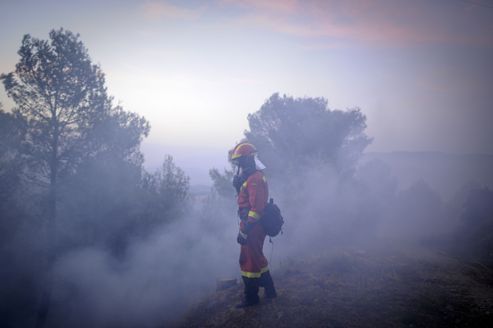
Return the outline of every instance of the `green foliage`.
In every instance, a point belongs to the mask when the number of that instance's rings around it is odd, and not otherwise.
[[[286,96],[280,96],[276,92],[262,106],[259,111],[248,116],[250,131],[245,132],[246,138],[256,146],[261,160],[267,167],[272,176],[284,176],[315,164],[331,165],[342,173],[351,172],[362,152],[371,141],[364,132],[366,125],[366,119],[359,109],[352,109],[347,111],[331,110],[327,107],[327,100],[320,98],[294,98]]]
[[[166,157],[160,169],[152,174],[142,171],[140,167],[130,162],[126,162],[114,157],[109,153],[87,161],[80,165],[77,173],[63,180],[60,187],[61,191],[60,199],[59,220],[64,224],[63,245],[73,247],[100,245],[111,250],[115,255],[122,255],[132,240],[144,238],[164,224],[183,218],[189,206],[189,179],[181,169],[175,165],[171,156]]]
[[[51,247],[61,248],[107,241],[112,236],[117,235],[122,226],[128,226],[132,215],[138,210],[129,210],[131,194],[138,189],[143,158],[140,152],[140,143],[149,132],[149,123],[137,114],[126,112],[119,106],[112,106],[113,99],[107,94],[104,75],[99,66],[92,63],[87,50],[78,35],[66,30],[60,29],[49,32],[49,40],[37,39],[25,34],[18,54],[20,58],[14,71],[0,76],[8,96],[14,100],[15,106],[12,110],[12,116],[23,122],[22,147],[14,147],[30,165],[24,173],[34,179],[25,182],[40,184],[48,187],[43,206],[43,221],[47,223],[48,240],[53,243],[56,239],[58,244]],[[117,215],[118,211],[127,215]]]
[[[0,109],[0,255],[7,269],[2,272],[2,279],[10,281],[7,287],[0,286],[0,295],[18,295],[16,299],[6,296],[0,298],[0,303],[12,317],[7,320],[26,320],[33,322],[38,307],[37,319],[43,320],[50,305],[51,284],[43,279],[49,277],[55,262],[77,248],[92,247],[107,249],[115,256],[123,256],[133,240],[147,237],[164,224],[184,217],[189,207],[189,179],[181,169],[175,165],[170,155],[166,157],[160,170],[150,175],[143,170],[143,157],[140,151],[140,144],[151,128],[145,118],[113,105],[113,99],[107,94],[104,75],[98,65],[92,64],[86,49],[75,33],[61,29],[50,31],[49,40],[38,40],[26,34],[19,51],[20,59],[14,71],[0,76],[8,96],[14,100],[16,106],[8,113]],[[29,313],[16,313],[18,308],[27,309]],[[37,325],[42,326],[43,322],[38,320]]]
[[[25,126],[25,121],[20,117],[3,111],[0,106],[0,175],[2,190],[8,190],[11,184],[15,184],[19,177],[23,164],[22,155],[23,143],[25,139],[25,135],[26,131]]]
[[[140,151],[140,144],[149,131],[149,124],[143,117],[126,111],[120,106],[112,106],[113,99],[107,94],[104,75],[99,66],[92,63],[87,50],[77,34],[62,29],[50,31],[49,40],[34,39],[29,35],[24,36],[19,52],[20,60],[13,72],[0,75],[7,93],[16,104],[11,113],[0,112],[0,162],[1,196],[19,198],[12,193],[14,183],[21,186],[21,180],[28,189],[37,186],[48,186],[50,192],[46,196],[46,189],[37,189],[44,192],[53,211],[44,212],[44,219],[51,220],[57,216],[58,247],[64,249],[86,245],[103,244],[118,248],[134,236],[147,235],[155,226],[183,216],[188,205],[189,179],[180,168],[175,165],[170,155],[166,157],[160,170],[150,175],[142,170],[143,157]],[[6,212],[2,208],[2,218]],[[26,163],[36,165],[20,165]]]
[[[304,181],[303,172],[307,172],[311,169],[331,168],[341,176],[352,176],[357,162],[365,148],[370,144],[371,140],[365,133],[366,125],[366,118],[359,109],[352,109],[347,111],[331,110],[327,107],[327,100],[323,98],[294,98],[286,96],[280,96],[276,92],[261,107],[257,112],[248,115],[250,131],[245,131],[246,138],[254,144],[258,151],[259,159],[267,166],[266,171],[269,177],[277,183],[291,181],[295,185],[301,181],[293,181],[294,176]],[[226,171],[222,175],[218,170],[214,169],[209,172],[216,192],[223,197],[230,197],[233,193],[231,186],[233,171]]]
[[[158,206],[156,214],[162,217],[170,216],[175,217],[183,213],[186,208],[187,202],[189,198],[189,177],[185,175],[184,171],[175,165],[172,156],[167,155],[164,160],[160,169],[152,174],[145,174],[143,181],[143,189],[147,191],[151,198],[155,200],[155,205]]]
[[[124,112],[121,108],[112,106],[112,98],[107,95],[104,75],[99,66],[92,64],[86,48],[79,39],[79,35],[62,29],[50,31],[50,41],[32,38],[29,34],[24,36],[19,53],[20,59],[14,72],[1,75],[7,93],[16,103],[13,113],[25,117],[27,121],[27,140],[32,145],[28,156],[40,166],[39,174],[50,179],[51,184],[55,183],[60,173],[75,170],[84,158],[96,156],[99,152],[118,151],[125,157],[138,157],[138,147],[143,136],[148,135],[149,125],[145,120],[134,114]]]
[[[0,103],[0,214],[0,244],[3,244],[11,239],[13,234],[23,222],[24,216],[19,201],[22,191],[21,176],[24,170],[25,162],[22,157],[23,141],[25,137],[25,122],[22,118],[3,111]]]
[[[209,175],[213,182],[213,187],[217,194],[225,198],[233,199],[235,193],[234,189],[232,185],[232,181],[234,174],[233,170],[224,170],[224,172],[222,175],[218,170],[214,168],[209,171]]]

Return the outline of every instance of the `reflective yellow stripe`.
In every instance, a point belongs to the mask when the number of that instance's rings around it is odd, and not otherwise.
[[[269,271],[268,267],[266,266],[259,271],[261,272],[251,272],[241,271],[241,275],[247,278],[260,278],[261,274],[265,273],[265,272]]]
[[[246,190],[247,186],[247,181],[246,181],[242,184],[242,188],[245,188]]]
[[[253,211],[249,211],[248,213],[248,217],[251,217],[257,220],[257,218],[258,220],[260,216],[257,212]]]

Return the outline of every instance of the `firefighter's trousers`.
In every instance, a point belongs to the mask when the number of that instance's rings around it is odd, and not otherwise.
[[[268,263],[263,253],[263,246],[266,235],[261,223],[256,223],[248,234],[247,243],[241,246],[240,259],[239,259],[242,277],[245,285],[245,298],[247,303],[254,304],[259,302],[258,293],[259,287],[265,287],[265,295],[268,297],[276,297],[276,292],[274,286],[273,281],[268,269]]]

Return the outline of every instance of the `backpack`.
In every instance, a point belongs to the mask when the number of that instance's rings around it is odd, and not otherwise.
[[[265,208],[264,207],[264,212],[262,217],[260,221],[265,231],[268,236],[273,237],[277,236],[282,229],[282,225],[284,224],[284,220],[282,216],[279,208],[274,202],[272,198],[270,199]]]

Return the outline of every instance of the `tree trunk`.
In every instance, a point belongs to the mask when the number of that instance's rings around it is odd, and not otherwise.
[[[49,163],[50,179],[47,207],[46,236],[45,263],[46,277],[44,287],[43,285],[36,318],[36,327],[41,328],[45,326],[51,306],[54,282],[53,265],[57,256],[57,235],[56,231],[57,199],[57,187],[58,165],[58,125],[55,117],[53,120],[53,138],[51,148],[51,158]]]

